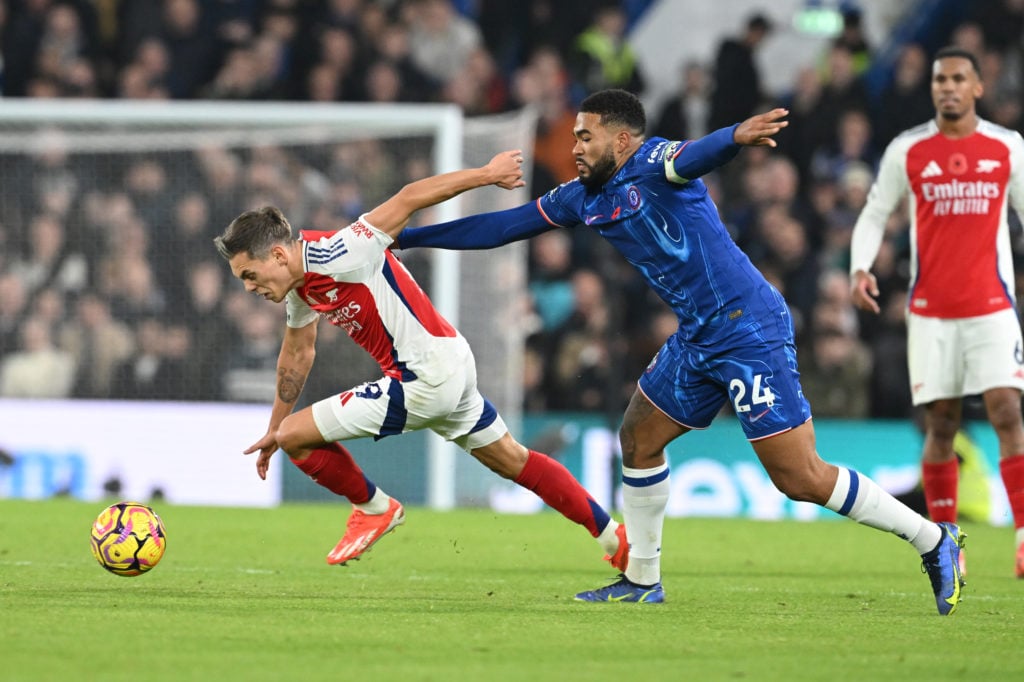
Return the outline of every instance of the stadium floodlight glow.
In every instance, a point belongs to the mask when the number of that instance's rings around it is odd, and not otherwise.
[[[844,20],[841,11],[833,6],[826,6],[819,1],[809,0],[803,8],[799,10],[793,15],[792,24],[795,30],[801,33],[829,37],[835,37],[842,31]]]

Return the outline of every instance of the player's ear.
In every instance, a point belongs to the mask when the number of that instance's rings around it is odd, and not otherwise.
[[[622,128],[616,135],[616,143],[617,151],[623,152],[631,147],[632,139],[632,134],[627,128]]]
[[[288,260],[288,253],[284,245],[278,244],[271,247],[271,256],[276,264],[280,265],[287,264]]]

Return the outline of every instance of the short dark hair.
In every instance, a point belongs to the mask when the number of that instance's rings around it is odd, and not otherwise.
[[[972,67],[976,74],[980,79],[981,75],[980,64],[977,57],[971,52],[962,48],[954,46],[948,46],[942,48],[936,52],[933,62],[945,58],[962,58],[967,60],[971,63]]]
[[[279,208],[272,206],[266,206],[261,208],[244,212],[233,220],[221,235],[213,239],[219,254],[227,260],[240,253],[245,253],[254,259],[265,259],[274,245],[288,242],[292,237],[292,227]]]
[[[760,13],[755,13],[748,18],[746,26],[747,30],[758,30],[767,33],[771,32],[773,28],[773,24],[768,17]]]
[[[645,111],[641,102],[633,93],[620,89],[606,89],[591,94],[582,101],[578,111],[582,113],[591,113],[600,115],[600,123],[605,126],[618,124],[628,128],[635,134],[642,135],[646,129],[647,124]]]

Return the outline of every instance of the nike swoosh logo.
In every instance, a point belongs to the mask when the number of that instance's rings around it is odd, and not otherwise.
[[[755,416],[750,416],[750,423],[755,423],[767,414],[771,410],[766,408],[763,412]]]

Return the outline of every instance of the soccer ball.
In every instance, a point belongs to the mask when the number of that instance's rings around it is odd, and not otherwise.
[[[101,566],[112,573],[122,576],[136,576],[151,570],[161,559],[166,549],[166,534],[162,520],[149,506],[135,502],[120,502],[103,509],[92,525],[90,543],[93,554]]]

